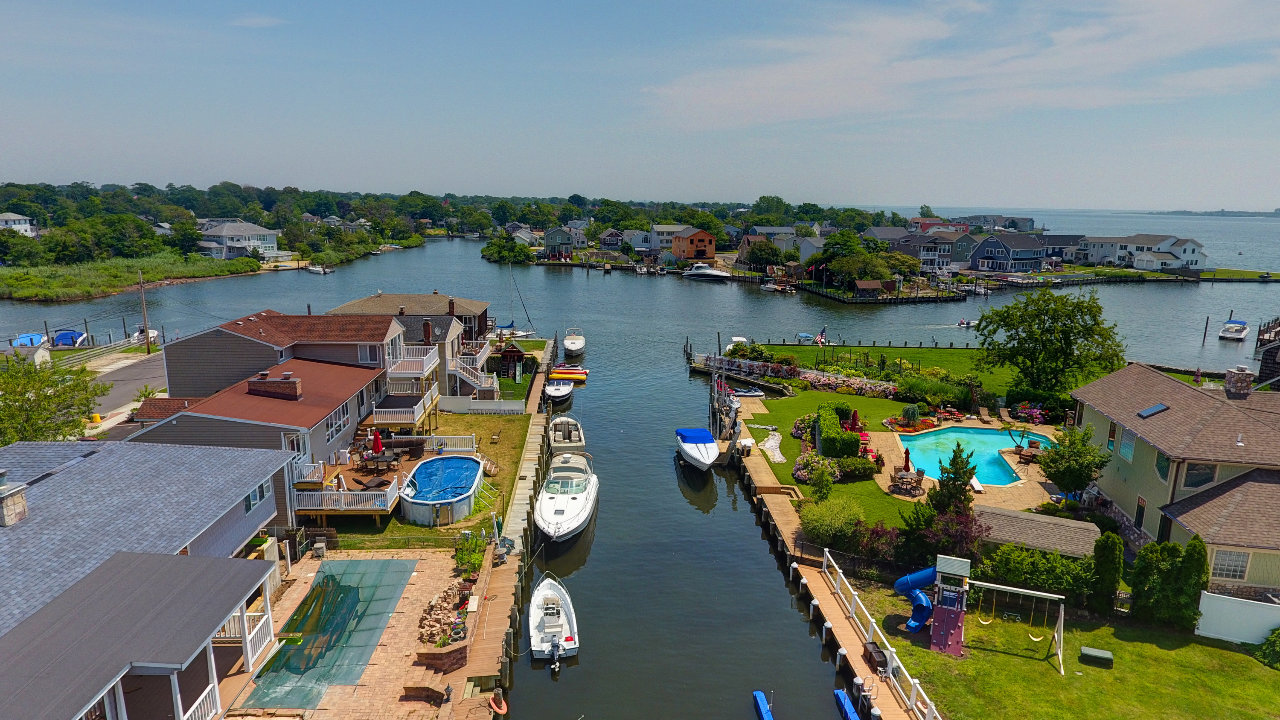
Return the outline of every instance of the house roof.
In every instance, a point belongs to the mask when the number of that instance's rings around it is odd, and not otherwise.
[[[9,469],[9,482],[27,484],[28,516],[16,524],[0,528],[0,556],[3,560],[3,580],[0,584],[0,635],[10,630],[118,551],[144,548],[158,553],[177,554],[257,487],[289,462],[293,455],[288,451],[100,441],[74,442],[18,442],[0,449],[0,467]]]
[[[891,227],[870,227],[865,229],[861,234],[883,240],[891,240],[909,234],[909,231],[905,228],[893,226]]]
[[[229,387],[212,396],[192,405],[184,411],[194,414],[250,421],[288,427],[313,428],[381,374],[382,369],[321,362],[294,358],[270,368],[268,377],[278,379],[286,372],[293,372],[293,378],[302,382],[302,396],[297,400],[251,395],[248,391],[250,380],[258,378],[256,374]]]
[[[190,405],[200,402],[202,398],[149,397],[142,400],[141,405],[132,413],[134,421],[153,422],[165,419],[188,409]]]
[[[1175,236],[1170,235],[1152,234],[1135,234],[1128,236],[1086,236],[1083,241],[1092,242],[1147,245],[1156,245]]]
[[[1012,249],[1034,249],[1043,248],[1045,244],[1038,234],[1024,233],[1003,233],[992,237]]]
[[[1198,535],[1208,544],[1275,550],[1280,550],[1280,471],[1255,469],[1233,479],[1207,489],[1161,508],[1162,512],[1191,532]]]
[[[205,225],[201,230],[202,235],[219,237],[269,234],[278,236],[281,232],[262,227],[255,224],[237,220]]]
[[[448,315],[449,296],[435,292],[430,294],[418,293],[414,294],[380,293],[350,301],[328,311],[327,315],[397,315],[400,306],[404,306],[407,315]],[[485,312],[489,306],[488,302],[455,297],[455,316],[477,316]]]
[[[30,217],[10,212],[0,213],[0,220],[30,220]]]
[[[973,511],[978,522],[991,528],[985,535],[985,539],[1000,544],[1019,544],[1029,548],[1053,552],[1072,557],[1085,557],[1093,554],[1094,544],[1101,534],[1099,528],[1093,523],[975,504]]]
[[[855,287],[859,290],[874,290],[878,291],[883,289],[883,285],[881,281],[871,280],[855,280]]]
[[[1187,238],[1189,239],[1177,239],[1170,247],[1179,248],[1189,245],[1194,245],[1199,247],[1203,247],[1202,243],[1196,240]]]
[[[1137,254],[1141,255],[1145,255],[1157,260],[1179,260],[1178,256],[1172,253],[1160,251],[1144,251]]]
[[[1086,237],[1081,234],[1043,234],[1040,236],[1044,245],[1051,247],[1069,247],[1078,246]]]
[[[218,325],[221,329],[282,348],[298,343],[381,343],[404,327],[389,314],[382,317],[346,315],[286,315],[273,310],[264,310],[258,313]]]
[[[955,231],[947,231],[938,230],[934,231],[930,231],[929,236],[945,240],[954,241],[958,240],[963,237],[969,236],[972,241],[972,237],[967,232]]]
[[[117,552],[0,638],[0,697],[4,697],[3,717],[20,717],[30,720],[63,720],[76,717],[119,677],[136,665],[178,669],[188,663],[219,629],[229,613],[245,601],[273,570],[270,562],[254,560]]]
[[[656,224],[651,226],[651,230],[655,232],[677,232],[690,226],[683,224]]]
[[[690,237],[699,233],[703,233],[709,236],[712,234],[707,231],[693,227],[686,227],[685,229],[678,231],[675,235],[675,237]]]
[[[769,235],[780,234],[794,234],[795,230],[793,226],[752,226],[751,231],[755,234]]]
[[[1140,363],[1135,363],[1073,391],[1071,396],[1089,405],[1124,428],[1134,431],[1141,438],[1172,458],[1217,463],[1280,466],[1280,393],[1253,393],[1244,400],[1229,400],[1223,392],[1197,388]],[[1138,417],[1137,412],[1162,403],[1169,408],[1145,418]],[[1106,428],[1095,428],[1095,432],[1106,433]]]

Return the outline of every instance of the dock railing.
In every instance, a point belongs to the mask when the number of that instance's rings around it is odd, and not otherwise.
[[[905,704],[908,711],[921,720],[940,720],[940,716],[934,704],[923,690],[918,680],[912,677],[898,658],[897,652],[874,618],[862,602],[858,595],[828,551],[824,547],[822,570],[828,582],[843,604],[846,615],[864,641],[874,641],[886,654],[890,684],[894,692]]]

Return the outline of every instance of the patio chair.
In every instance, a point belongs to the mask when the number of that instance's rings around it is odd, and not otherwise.
[[[376,477],[369,480],[364,480],[357,477],[353,477],[354,482],[366,490],[375,490],[384,488],[390,485],[391,481],[384,477]]]
[[[983,424],[992,424],[992,419],[987,408],[982,406],[978,411],[979,419]]]
[[[1003,422],[1011,424],[1016,421],[1011,417],[1007,408],[998,408],[999,416]]]
[[[419,443],[410,447],[408,455],[410,460],[420,460],[424,456],[425,450],[425,443]]]

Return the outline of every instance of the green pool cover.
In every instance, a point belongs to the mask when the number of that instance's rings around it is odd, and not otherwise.
[[[255,689],[241,706],[252,708],[316,709],[329,685],[355,685],[361,676],[416,565],[412,560],[340,560],[322,562],[309,591],[281,632],[301,634],[297,641],[284,644],[255,680]]]

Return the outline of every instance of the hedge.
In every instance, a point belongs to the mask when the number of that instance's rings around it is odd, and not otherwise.
[[[837,458],[858,456],[861,448],[861,442],[857,433],[845,431],[841,425],[852,417],[853,409],[845,402],[826,402],[818,405],[814,428],[814,441],[823,456]]]

